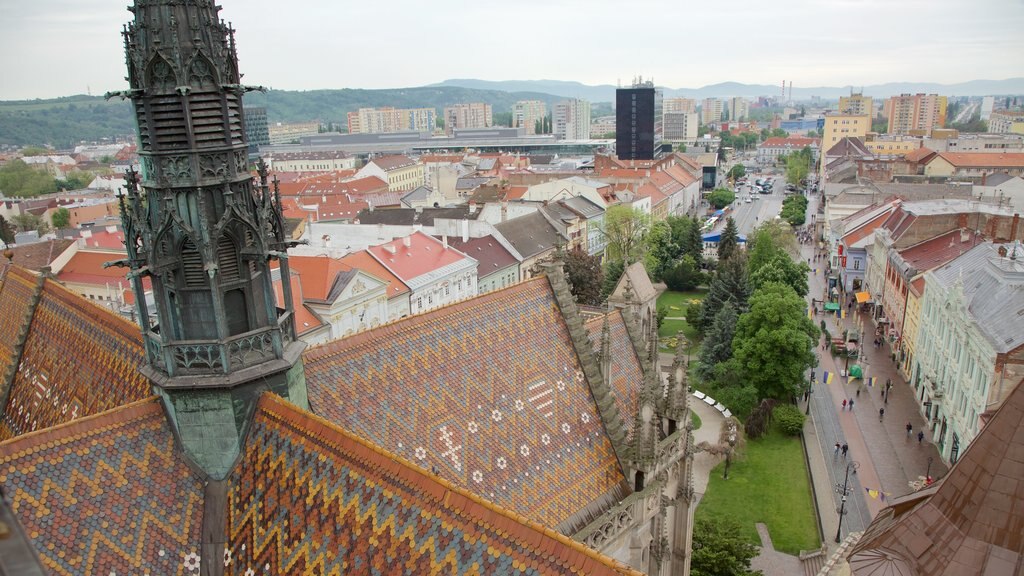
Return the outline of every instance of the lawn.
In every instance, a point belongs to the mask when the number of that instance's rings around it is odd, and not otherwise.
[[[706,296],[706,291],[683,292],[672,292],[666,291],[659,296],[657,304],[658,309],[664,308],[668,314],[659,329],[659,338],[666,338],[674,336],[680,331],[696,346],[699,337],[696,329],[684,320],[671,320],[667,318],[684,318],[691,300],[701,300]]]
[[[724,462],[712,471],[707,490],[696,511],[696,516],[706,518],[729,517],[741,524],[745,536],[752,544],[760,544],[754,523],[761,522],[767,526],[775,548],[780,551],[794,555],[803,550],[813,550],[820,546],[806,468],[799,439],[774,432],[756,441],[748,441],[740,458],[731,464],[728,481],[722,478]]]
[[[700,416],[695,412],[691,411],[691,415],[693,424],[693,429],[696,430],[702,426],[702,422]]]

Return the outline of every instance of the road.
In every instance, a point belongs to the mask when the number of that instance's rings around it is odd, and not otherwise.
[[[745,185],[741,186],[741,191],[737,196],[737,200],[733,203],[730,215],[736,223],[740,235],[747,237],[760,223],[775,217],[781,209],[781,205],[784,198],[783,192],[785,187],[784,177],[780,175],[775,175],[774,189],[772,194],[760,194],[756,192],[749,192],[750,188]],[[757,178],[762,178],[760,174],[750,173],[747,178],[752,182]],[[724,220],[717,225],[714,231],[721,231],[725,224]],[[743,201],[748,195],[755,199],[750,204]]]

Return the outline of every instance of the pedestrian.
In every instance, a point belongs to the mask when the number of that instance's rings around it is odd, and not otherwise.
[[[861,389],[859,385],[856,390],[856,397],[859,397]]]
[[[847,406],[847,399],[844,398],[842,401],[842,410],[846,411],[845,410]]]
[[[836,442],[835,445],[834,456],[838,456],[841,447],[839,442]]]
[[[884,412],[885,412],[884,408],[880,408],[879,411],[879,421],[881,422],[884,416]]]
[[[886,391],[883,397],[883,401],[887,406],[888,401],[889,391]]]
[[[848,445],[844,442],[841,447],[841,451],[844,458],[846,458],[848,450]]]
[[[924,433],[923,431],[919,431],[917,435],[917,437],[919,445],[922,443],[924,437]]]
[[[851,398],[849,401],[849,409],[852,413],[854,406],[854,399]]]
[[[891,378],[887,378],[886,385],[886,389],[887,391],[891,389],[892,385],[891,380]]]
[[[913,426],[909,421],[906,425],[906,430],[908,439],[912,434],[913,430]]]

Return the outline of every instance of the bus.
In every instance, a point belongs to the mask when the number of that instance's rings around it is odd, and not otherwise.
[[[718,222],[719,218],[718,216],[712,216],[705,222],[702,228],[702,232],[710,232]]]

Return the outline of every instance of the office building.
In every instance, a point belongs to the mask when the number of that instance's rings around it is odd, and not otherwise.
[[[253,107],[244,109],[244,115],[245,129],[249,147],[249,153],[253,154],[258,152],[261,146],[266,146],[270,144],[269,130],[267,118],[267,110],[263,107]]]
[[[887,100],[884,107],[884,114],[888,119],[888,134],[908,134],[914,131],[929,132],[934,128],[940,128],[945,127],[947,103],[947,97],[933,94],[905,94],[898,96],[894,96]]]
[[[566,140],[585,140],[590,138],[591,106],[589,101],[573,98],[558,103],[553,107],[552,122],[553,132],[556,138]]]
[[[297,143],[302,137],[314,136],[318,134],[320,129],[320,122],[305,122],[303,123],[276,123],[268,127],[268,137],[270,145],[278,145],[282,144]]]
[[[664,126],[664,140],[671,142],[682,142],[689,145],[697,140],[698,134],[698,114],[695,112],[665,112],[663,120]]]
[[[616,95],[616,147],[618,158],[626,160],[650,160],[660,157],[663,132],[663,111],[661,91],[655,88],[653,82],[640,79],[630,88],[618,88]]]

